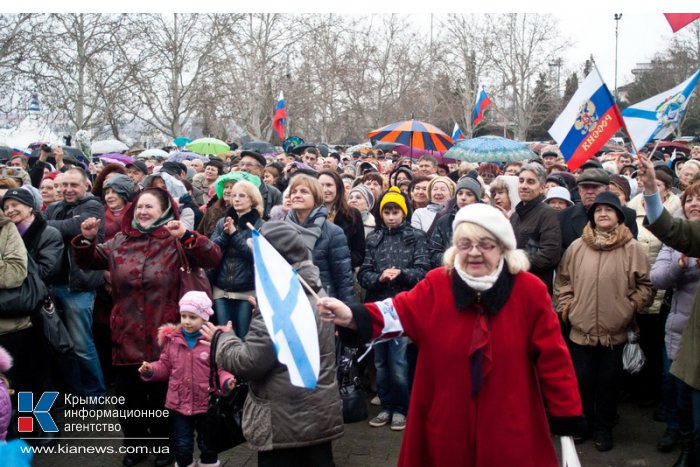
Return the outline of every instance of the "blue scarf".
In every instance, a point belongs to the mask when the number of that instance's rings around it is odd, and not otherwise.
[[[181,329],[184,337],[187,344],[190,349],[194,348],[201,335],[201,334],[200,330],[197,331],[193,333],[186,332],[184,328],[182,329]]]

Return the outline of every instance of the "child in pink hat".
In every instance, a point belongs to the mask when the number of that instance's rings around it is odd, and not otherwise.
[[[210,347],[200,341],[200,329],[213,313],[212,302],[204,291],[189,291],[179,301],[180,317],[180,325],[168,324],[161,327],[158,334],[158,341],[162,349],[159,360],[155,362],[143,362],[139,370],[142,378],[147,381],[169,381],[165,407],[172,411],[170,416],[173,429],[173,441],[177,466],[182,467],[194,467],[194,432],[197,431],[197,443],[201,453],[199,467],[214,467],[220,465],[216,450],[209,446],[206,419],[209,390],[210,358]],[[232,374],[219,369],[219,377],[222,387],[226,391],[232,390],[236,381]]]

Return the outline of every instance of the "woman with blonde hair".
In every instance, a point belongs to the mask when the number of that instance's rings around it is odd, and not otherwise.
[[[323,192],[320,182],[315,178],[305,174],[299,174],[293,176],[289,184],[291,208],[287,216],[286,221],[291,223],[301,234],[307,246],[312,253],[313,263],[319,268],[322,284],[329,296],[336,297],[347,303],[353,303],[357,301],[353,285],[353,276],[350,252],[345,234],[341,228],[328,220],[328,212],[323,203]]]
[[[214,306],[217,323],[222,326],[231,321],[237,336],[244,338],[248,330],[252,317],[252,307],[248,300],[255,292],[253,252],[246,241],[253,236],[249,224],[258,229],[263,223],[263,199],[257,186],[251,180],[228,180],[227,185],[233,183],[226,191],[227,201],[230,207],[221,219],[217,223],[211,239],[221,250],[223,257],[221,262],[214,274],[213,286]]]
[[[558,465],[550,434],[571,435],[586,430],[574,370],[545,286],[538,278],[527,272],[528,262],[525,253],[516,249],[516,239],[509,221],[495,208],[479,202],[460,208],[453,222],[453,243],[444,256],[444,267],[433,269],[414,288],[383,301],[350,307],[333,298],[321,298],[318,306],[322,321],[336,324],[345,343],[358,345],[373,338],[372,344],[403,335],[412,339],[420,349],[408,413],[407,424],[398,464],[402,467],[432,465],[515,465],[527,467],[553,467]],[[550,416],[548,424],[545,402]]]

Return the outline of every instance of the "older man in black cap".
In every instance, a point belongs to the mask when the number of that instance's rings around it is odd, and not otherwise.
[[[608,174],[605,170],[598,168],[588,168],[582,172],[577,181],[577,186],[581,201],[582,202],[566,209],[560,213],[559,217],[561,229],[563,251],[572,243],[582,235],[584,227],[588,221],[587,210],[593,203],[597,195],[602,192],[609,191],[608,186],[610,182],[610,178]],[[636,239],[638,230],[635,211],[625,206],[622,206],[625,216],[625,223]]]
[[[270,211],[273,206],[282,204],[282,193],[276,188],[263,182],[263,170],[266,164],[266,158],[259,153],[245,150],[241,152],[238,168],[242,171],[255,175],[260,178],[261,184],[259,189],[263,199],[264,208],[263,215],[263,220],[269,220],[269,215]]]
[[[134,161],[126,165],[127,176],[131,179],[134,185],[138,185],[148,174],[148,170],[147,166],[144,161],[138,160],[134,160]]]

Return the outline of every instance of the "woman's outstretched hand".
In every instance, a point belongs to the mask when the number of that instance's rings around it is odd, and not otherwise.
[[[331,297],[323,297],[317,302],[317,306],[321,320],[327,323],[331,323],[335,325],[352,329],[358,329],[353,318],[352,312],[349,307],[339,300]]]

